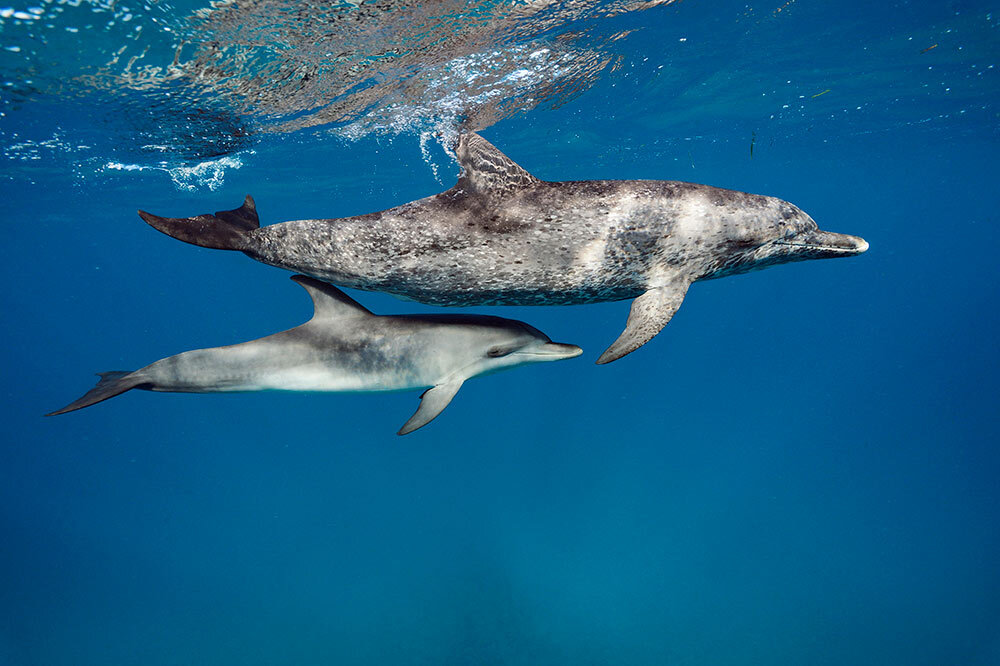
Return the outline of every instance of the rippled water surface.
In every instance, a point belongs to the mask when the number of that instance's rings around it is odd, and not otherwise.
[[[1000,664],[1000,473],[998,247],[1000,243],[1000,5],[984,0],[849,2],[790,0],[370,2],[0,1],[0,209],[4,226],[0,501],[0,663],[4,666],[119,664],[728,664]],[[294,326],[309,317],[308,299],[286,274],[235,253],[196,248],[157,234],[134,215],[139,208],[174,217],[231,209],[252,193],[263,223],[366,214],[450,188],[459,169],[447,149],[460,131],[475,129],[536,176],[548,180],[641,178],[685,180],[781,197],[805,209],[824,229],[863,236],[872,249],[850,260],[805,262],[693,285],[673,322],[647,346],[606,367],[592,363],[624,327],[628,304],[463,309],[520,319],[586,351],[582,358],[471,379],[437,421],[404,439],[393,434],[417,406],[418,393],[183,395],[133,392],[65,417],[40,417],[90,389],[93,372],[136,367],[184,350],[239,342]],[[443,311],[377,294],[355,293],[364,305],[381,314]]]
[[[613,45],[635,29],[613,19],[673,1],[621,2],[369,2],[306,3],[291,1],[192,3],[56,3],[3,12],[4,108],[7,115],[34,114],[38,132],[52,136],[17,142],[18,133],[5,133],[7,156],[30,160],[42,152],[73,153],[82,170],[89,170],[109,153],[123,153],[143,164],[173,165],[185,161],[206,160],[252,148],[264,135],[322,127],[340,136],[356,138],[373,133],[452,134],[460,128],[479,129],[539,105],[560,106],[590,87],[602,73],[621,67],[623,58]],[[89,124],[101,127],[98,138],[84,128],[73,135],[97,146],[69,140],[65,128],[47,127],[36,118],[45,105],[73,102]],[[182,179],[189,185],[211,175]]]
[[[166,168],[180,187],[218,186],[226,169],[242,165],[242,157],[278,135],[296,142],[400,134],[447,143],[459,129],[481,129],[536,108],[560,108],[601,81],[616,87],[619,94],[598,112],[610,122],[636,119],[659,137],[720,134],[719,124],[741,121],[782,133],[810,131],[820,123],[824,132],[875,131],[969,114],[986,123],[994,111],[988,95],[995,87],[996,21],[986,9],[961,3],[933,13],[907,1],[875,10],[847,5],[843,16],[818,3],[791,2],[777,7],[698,2],[681,7],[671,0],[596,2],[356,2],[306,3],[293,1],[111,3],[79,1],[0,8],[0,110],[0,145],[10,161],[51,160],[85,178],[108,171]]]

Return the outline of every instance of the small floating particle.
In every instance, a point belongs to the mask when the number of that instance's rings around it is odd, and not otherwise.
[[[814,98],[817,98],[826,94],[830,92],[831,90],[832,89],[827,89],[819,93],[815,94],[810,97]]]
[[[781,12],[786,9],[797,0],[789,0],[782,5],[782,6],[777,8],[773,13],[775,16]]]

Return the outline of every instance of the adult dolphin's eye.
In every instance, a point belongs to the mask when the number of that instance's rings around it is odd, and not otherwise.
[[[513,352],[515,350],[511,347],[501,346],[496,346],[489,349],[486,355],[491,358],[497,358],[505,356]]]

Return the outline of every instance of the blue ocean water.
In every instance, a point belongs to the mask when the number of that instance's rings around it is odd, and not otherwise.
[[[14,666],[114,664],[969,664],[1000,664],[1000,374],[997,249],[1000,245],[1000,8],[991,2],[684,1],[676,3],[347,3],[47,3],[0,7],[0,198],[4,221],[0,505],[0,663]],[[806,262],[694,285],[673,322],[644,348],[606,367],[592,363],[623,327],[629,304],[462,309],[516,318],[585,349],[584,357],[470,380],[436,422],[404,439],[393,434],[417,406],[418,393],[181,395],[133,392],[71,415],[41,418],[90,389],[97,371],[134,368],[187,349],[239,342],[294,326],[312,312],[307,296],[282,272],[237,254],[191,247],[154,232],[134,215],[137,208],[177,217],[233,208],[250,192],[265,223],[376,211],[449,188],[459,170],[441,145],[464,121],[543,180],[651,178],[693,181],[785,198],[804,209],[825,229],[864,236],[872,249],[850,260]],[[352,293],[377,314],[442,311],[380,294]]]

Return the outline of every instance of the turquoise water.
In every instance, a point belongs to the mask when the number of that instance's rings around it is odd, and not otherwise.
[[[1000,664],[1000,440],[998,332],[1000,8],[989,2],[686,2],[434,5],[428,7],[236,3],[196,17],[197,3],[0,5],[0,196],[4,225],[0,514],[0,664],[16,666],[114,664]],[[41,418],[91,388],[96,371],[133,368],[187,349],[238,342],[294,326],[310,316],[310,302],[285,273],[237,254],[191,247],[156,233],[135,216],[136,208],[177,216],[233,208],[252,193],[264,222],[364,214],[450,188],[459,170],[441,146],[465,122],[540,179],[645,178],[686,180],[781,197],[805,209],[824,229],[863,236],[872,249],[850,260],[806,262],[694,285],[674,320],[646,347],[606,367],[592,363],[624,325],[628,304],[460,309],[517,318],[586,350],[582,358],[471,379],[437,421],[404,439],[393,434],[417,406],[418,393],[182,395],[133,392],[65,417]],[[351,294],[379,314],[442,311],[380,294]]]

